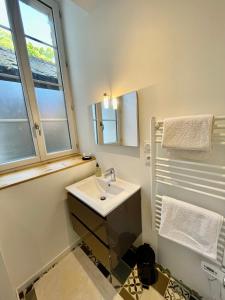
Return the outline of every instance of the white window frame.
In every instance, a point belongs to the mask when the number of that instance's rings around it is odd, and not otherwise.
[[[78,149],[76,129],[74,114],[74,107],[69,83],[69,79],[66,60],[61,26],[60,11],[57,3],[52,0],[27,0],[28,3],[37,1],[51,8],[52,10],[54,26],[57,44],[57,48],[60,61],[59,61],[62,80],[65,103],[66,108],[71,146],[70,150],[61,151],[48,154],[45,145],[43,129],[42,130],[38,109],[31,70],[29,63],[29,59],[24,34],[22,20],[20,14],[19,4],[18,0],[9,0],[5,1],[7,8],[8,16],[12,32],[13,40],[17,58],[19,68],[22,87],[27,108],[28,118],[30,123],[36,156],[31,158],[27,158],[11,162],[8,162],[0,165],[0,172],[3,171],[24,166],[35,163],[49,160],[73,154],[78,153]],[[39,135],[39,131],[34,128],[37,123],[41,130],[41,135]]]

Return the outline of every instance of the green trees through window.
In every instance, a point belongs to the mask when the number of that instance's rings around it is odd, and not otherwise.
[[[29,56],[32,56],[42,60],[50,63],[54,63],[54,50],[50,47],[41,47],[35,46],[30,42],[27,43],[27,48]],[[12,38],[10,33],[5,30],[1,28],[0,29],[0,47],[12,50],[14,50],[14,48]]]
[[[11,34],[5,30],[1,28],[0,29],[0,47],[6,48],[7,49],[14,50],[14,48],[12,40]]]

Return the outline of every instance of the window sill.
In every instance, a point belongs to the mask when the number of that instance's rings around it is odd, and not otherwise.
[[[0,190],[3,189],[13,186],[41,177],[54,173],[83,164],[95,160],[95,157],[90,160],[85,160],[87,161],[82,160],[82,156],[80,155],[74,155],[72,156],[55,161],[42,163],[38,165],[36,165],[32,167],[30,166],[22,170],[12,171],[12,172],[0,175]]]

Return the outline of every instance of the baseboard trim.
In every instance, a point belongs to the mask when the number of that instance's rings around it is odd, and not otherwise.
[[[76,240],[74,243],[66,248],[61,252],[54,258],[49,262],[43,266],[40,270],[35,273],[21,284],[16,288],[16,291],[18,295],[22,292],[23,292],[36,281],[45,273],[50,269],[56,264],[65,256],[81,243],[81,239]]]

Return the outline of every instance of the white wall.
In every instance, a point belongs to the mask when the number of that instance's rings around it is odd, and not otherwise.
[[[16,295],[16,291],[13,288],[9,279],[9,278],[3,259],[1,253],[0,254],[0,300],[15,300],[17,299]]]
[[[95,162],[88,162],[88,163],[68,169],[23,183],[0,191],[0,248],[4,262],[14,289],[23,283],[47,264],[63,251],[79,240],[78,236],[74,233],[68,217],[66,202],[66,194],[65,187],[75,182],[92,174],[95,166]]]
[[[145,166],[145,159],[143,151],[143,143],[145,139],[149,140],[149,120],[151,116],[162,117],[204,113],[225,114],[225,91],[224,87],[225,75],[225,0],[170,0],[111,0],[97,1],[98,5],[89,12],[84,11],[69,0],[64,0],[62,4],[64,26],[76,111],[80,144],[82,151],[94,151],[103,169],[114,165],[120,177],[142,184],[143,239],[156,245],[156,238],[151,230],[150,187],[150,173],[149,168]],[[110,90],[114,96],[137,89],[139,90],[139,99],[140,137],[141,145],[140,149],[114,146],[96,146],[91,135],[91,123],[88,117],[88,105],[97,100]],[[188,250],[160,239],[159,244],[159,260],[172,271],[172,273],[203,295],[208,295],[208,284],[205,276],[200,270],[200,257]],[[206,200],[205,207],[210,204]],[[225,204],[220,204],[224,210]]]

